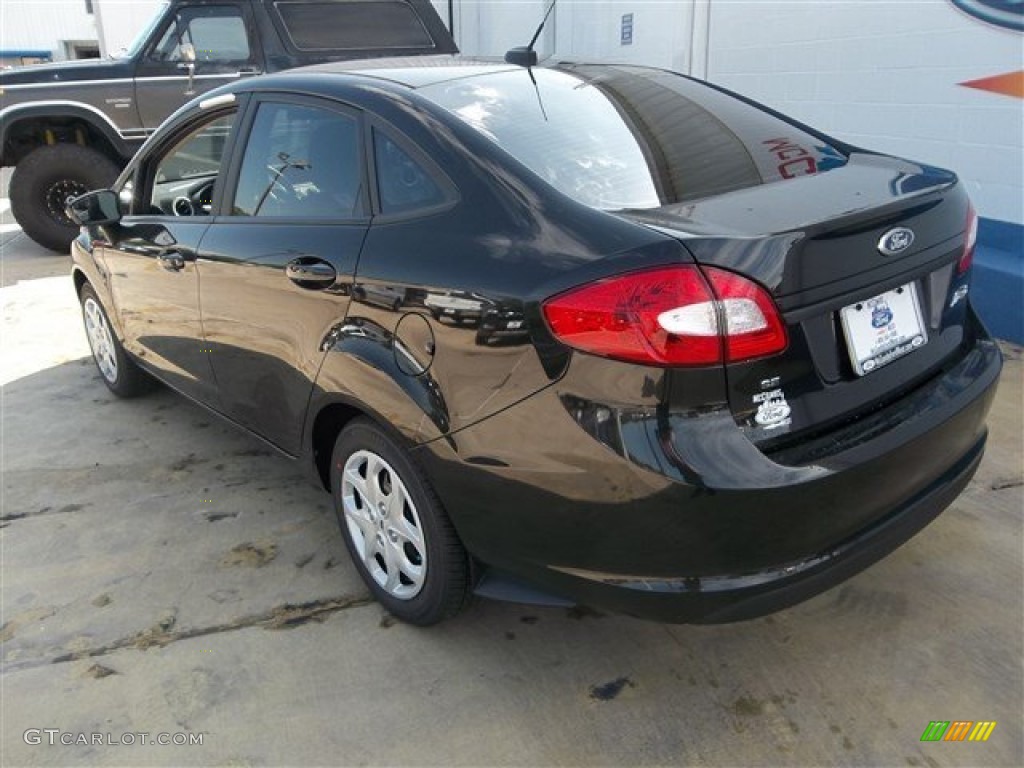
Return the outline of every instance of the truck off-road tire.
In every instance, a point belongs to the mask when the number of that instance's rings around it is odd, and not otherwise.
[[[12,213],[24,232],[37,243],[54,251],[68,253],[72,241],[80,230],[67,216],[64,210],[66,200],[93,190],[110,186],[120,172],[118,165],[102,153],[94,149],[73,144],[57,144],[37,148],[20,160],[15,168],[10,181],[10,196]]]

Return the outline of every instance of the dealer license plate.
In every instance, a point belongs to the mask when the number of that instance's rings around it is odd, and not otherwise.
[[[845,307],[839,312],[853,367],[858,376],[866,375],[910,353],[927,342],[927,333],[922,317],[915,284],[909,283],[898,288]]]

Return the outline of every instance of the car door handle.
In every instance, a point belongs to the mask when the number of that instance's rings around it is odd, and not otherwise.
[[[242,77],[253,76],[261,74],[261,71],[256,67],[245,67],[238,70],[238,75]]]
[[[185,258],[180,252],[174,251],[167,251],[159,254],[157,258],[162,268],[169,271],[180,271],[185,265]]]
[[[331,286],[336,281],[337,273],[333,266],[323,261],[311,261],[303,259],[298,259],[287,263],[285,271],[286,277],[293,282],[305,288],[325,288]]]

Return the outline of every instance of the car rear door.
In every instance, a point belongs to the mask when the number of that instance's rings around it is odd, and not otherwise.
[[[220,215],[204,237],[199,257],[200,289],[205,337],[227,415],[289,453],[298,453],[307,404],[323,357],[325,340],[346,315],[357,261],[369,224],[360,115],[329,100],[267,93],[253,99],[241,135],[248,138],[238,147]]]

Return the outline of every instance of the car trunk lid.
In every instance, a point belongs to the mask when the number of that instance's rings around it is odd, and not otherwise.
[[[950,172],[879,155],[853,153],[844,167],[653,210],[628,212],[624,215],[679,238],[700,264],[738,272],[768,288],[782,313],[789,336],[789,347],[781,354],[726,366],[728,399],[736,421],[754,442],[766,449],[789,444],[809,432],[819,433],[893,400],[944,366],[964,342],[968,273],[958,274],[956,265],[964,249],[968,199]],[[881,242],[898,230],[909,230],[913,235],[897,234],[899,253],[882,253]]]

